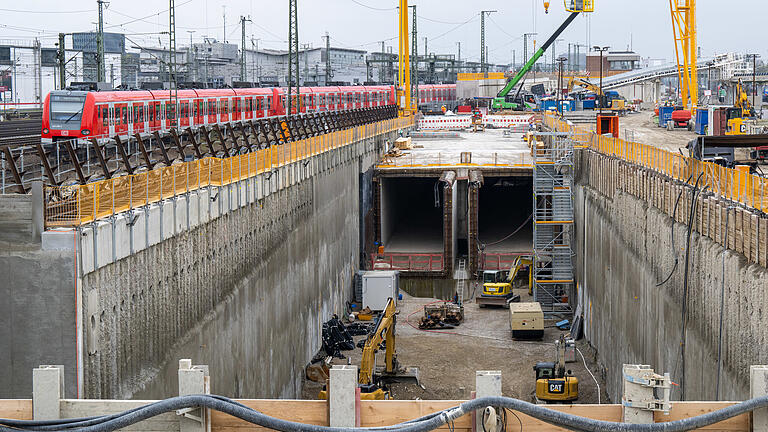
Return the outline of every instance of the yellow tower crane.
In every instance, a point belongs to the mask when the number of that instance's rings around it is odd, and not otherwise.
[[[416,110],[412,103],[411,97],[410,72],[409,43],[408,18],[408,0],[400,0],[399,3],[399,57],[397,96],[400,116],[408,116],[414,114]]]
[[[681,89],[681,95],[684,108],[694,115],[698,102],[697,48],[696,19],[696,0],[669,0],[671,13],[677,61],[679,85]]]

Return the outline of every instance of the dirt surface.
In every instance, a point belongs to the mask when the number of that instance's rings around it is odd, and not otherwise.
[[[682,148],[685,155],[689,154],[686,149],[688,142],[699,136],[698,135],[685,129],[678,128],[673,131],[668,131],[664,128],[659,127],[654,120],[654,116],[652,111],[643,111],[636,113],[631,113],[626,116],[620,118],[620,130],[621,138],[636,142],[650,145],[667,150],[675,152]]]
[[[535,378],[533,367],[537,361],[554,361],[556,354],[554,342],[562,332],[554,327],[555,320],[547,321],[543,341],[517,341],[512,339],[508,321],[508,308],[481,308],[473,302],[465,303],[465,321],[455,329],[443,332],[418,330],[416,326],[424,305],[437,300],[411,297],[404,294],[403,300],[398,303],[398,320],[396,329],[397,358],[402,367],[418,367],[422,388],[412,383],[397,383],[390,385],[393,399],[411,400],[416,399],[435,400],[468,399],[475,386],[475,370],[502,370],[502,387],[503,395],[532,401],[535,390]],[[577,352],[577,362],[566,365],[579,380],[579,403],[597,403],[597,387]],[[600,382],[603,403],[608,401],[602,380],[594,361],[594,352],[582,342],[577,342],[577,346],[583,354],[592,372]],[[305,380],[302,393],[302,398],[315,399],[323,385]],[[361,349],[344,352],[352,364],[360,365]],[[527,294],[527,289],[518,289],[523,301],[533,301]],[[383,350],[377,354],[377,365],[383,365],[384,355]],[[335,359],[334,364],[348,364],[346,359]]]

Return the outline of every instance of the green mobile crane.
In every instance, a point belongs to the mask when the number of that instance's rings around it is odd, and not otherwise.
[[[565,21],[554,33],[533,55],[513,78],[509,80],[505,86],[492,101],[492,109],[497,110],[507,109],[512,110],[523,110],[526,108],[533,108],[532,103],[524,98],[520,97],[522,84],[514,96],[509,94],[516,86],[522,82],[527,74],[546,51],[562,33],[575,19],[581,12],[593,12],[594,8],[594,0],[565,0],[565,9],[571,13]],[[549,2],[545,1],[545,8],[548,8]]]

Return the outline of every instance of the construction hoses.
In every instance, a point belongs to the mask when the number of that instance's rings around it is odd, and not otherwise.
[[[390,432],[395,430],[405,432],[426,432],[434,430],[472,412],[489,406],[511,409],[553,425],[573,430],[596,432],[626,431],[631,432],[669,432],[686,431],[705,427],[760,408],[768,407],[768,396],[763,396],[745,401],[713,412],[685,419],[662,423],[642,424],[631,424],[588,419],[509,397],[488,397],[471,400],[451,408],[393,426],[369,428],[346,428],[312,425],[274,418],[225,397],[210,395],[190,395],[176,397],[156,402],[118,414],[76,419],[42,421],[0,420],[0,431],[6,432],[55,430],[85,432],[112,432],[165,413],[188,408],[204,407],[228,414],[250,423],[283,432]]]

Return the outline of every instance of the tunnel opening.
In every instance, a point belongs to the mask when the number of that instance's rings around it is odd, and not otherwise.
[[[438,178],[402,177],[383,177],[381,181],[381,245],[386,253],[411,254],[442,254],[444,250],[444,213],[445,199],[443,193],[443,187]]]
[[[478,199],[478,228],[477,232],[480,264],[486,269],[502,267],[516,255],[530,255],[532,251],[533,232],[532,215],[533,203],[532,199],[533,191],[532,177],[522,176],[514,177],[485,177],[483,185],[479,188]]]

